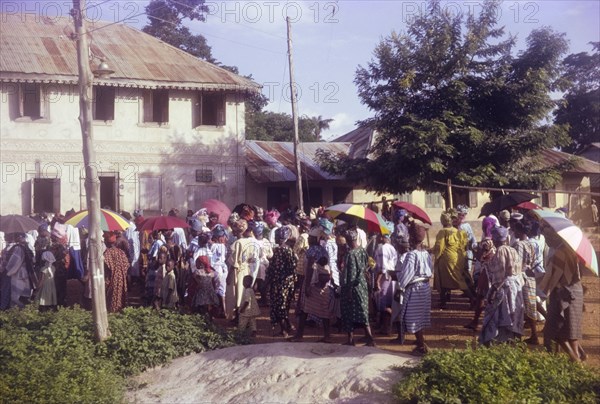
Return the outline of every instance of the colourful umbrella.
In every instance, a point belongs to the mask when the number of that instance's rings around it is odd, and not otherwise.
[[[598,262],[596,253],[591,243],[579,227],[559,213],[537,209],[531,211],[542,221],[549,227],[554,230],[559,237],[566,242],[569,246],[584,263],[586,267],[593,271],[597,275],[599,274],[598,267]]]
[[[390,232],[384,218],[372,210],[364,207],[362,205],[344,204],[337,204],[329,207],[324,210],[332,219],[338,219],[347,222],[359,222],[359,224],[365,224],[367,228],[367,232],[372,232],[384,234],[389,234]]]
[[[526,201],[515,205],[515,208],[526,210],[531,210],[536,209],[540,210],[543,209],[542,207],[534,203],[529,201]]]
[[[412,217],[421,220],[423,223],[432,224],[432,222],[430,218],[426,212],[418,206],[408,202],[401,201],[397,201],[393,203],[397,207],[401,209],[405,209],[407,212],[411,213]]]
[[[150,217],[145,220],[141,226],[140,230],[145,231],[163,230],[167,230],[177,228],[188,228],[189,226],[187,222],[175,216],[156,216],[154,217]]]
[[[214,212],[218,214],[219,216],[218,222],[224,225],[227,225],[227,221],[230,215],[231,215],[231,211],[227,205],[221,201],[214,199],[208,199],[203,202],[201,206],[207,209],[208,213]]]
[[[41,224],[28,217],[20,215],[6,215],[4,216],[0,216],[0,231],[1,231],[7,234],[12,233],[25,233],[32,230],[37,230],[40,225]]]
[[[129,221],[118,213],[107,209],[101,209],[100,220],[100,227],[102,231],[122,231],[127,229],[131,225]],[[88,210],[84,210],[77,212],[68,217],[66,223],[78,228],[89,228],[89,215]]]
[[[501,195],[494,199],[490,202],[485,203],[482,207],[479,217],[486,216],[492,214],[496,214],[501,211],[506,209],[511,208],[523,202],[530,201],[539,197],[538,195],[520,191],[518,192],[513,192]]]

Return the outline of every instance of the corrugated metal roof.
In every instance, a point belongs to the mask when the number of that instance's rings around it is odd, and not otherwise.
[[[568,173],[587,174],[600,174],[600,164],[591,160],[585,158],[581,156],[577,156],[567,153],[549,149],[547,149],[540,152],[544,166],[549,167],[567,162],[571,157],[576,157],[576,166],[566,172]]]
[[[91,54],[95,57],[91,63],[96,67],[103,58],[115,72],[108,80],[97,80],[110,85],[156,88],[211,89],[258,91],[261,87],[256,83],[184,52],[134,28],[123,24],[114,24],[107,22],[95,22],[87,24]],[[0,69],[0,79],[7,81],[77,82],[78,77],[76,43],[70,36],[74,31],[73,22],[67,17],[48,18],[34,15],[0,14],[0,42],[1,46]]]
[[[369,150],[372,145],[374,130],[371,125],[363,125],[333,140],[333,142],[350,142],[352,145],[349,152],[349,156],[353,158],[365,158],[368,156]]]
[[[274,142],[249,140],[245,142],[246,148],[246,169],[251,178],[258,183],[296,181],[293,142]],[[303,178],[307,181],[332,180],[343,180],[344,176],[335,176],[323,171],[315,160],[316,151],[320,149],[331,151],[333,153],[348,153],[351,143],[343,142],[312,142],[310,143],[300,143],[299,148],[299,156]]]

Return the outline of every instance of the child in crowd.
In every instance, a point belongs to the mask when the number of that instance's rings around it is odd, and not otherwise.
[[[55,268],[53,264],[56,260],[51,251],[44,251],[41,255],[41,274],[42,276],[38,288],[39,310],[40,312],[52,310],[56,311],[57,305],[56,285],[54,280]]]
[[[174,270],[175,266],[175,259],[169,258],[166,264],[166,274],[163,279],[161,292],[162,294],[162,308],[176,309],[178,302],[178,298],[177,285],[176,278]]]
[[[155,266],[156,270],[155,274],[154,291],[154,308],[159,311],[162,299],[162,288],[163,280],[166,275],[166,266],[168,255],[167,251],[162,250],[158,253],[158,257]]]
[[[209,257],[203,255],[196,258],[196,270],[194,273],[194,280],[197,285],[196,293],[194,298],[193,305],[194,311],[203,314],[207,314],[210,321],[212,318],[213,307],[219,305],[219,300],[214,287],[214,283],[216,274],[210,264]]]
[[[255,295],[254,290],[252,286],[253,282],[253,277],[250,275],[246,275],[243,279],[244,290],[240,307],[239,324],[239,330],[244,331],[249,325],[252,337],[256,336],[257,328],[256,319],[260,314],[260,310]]]

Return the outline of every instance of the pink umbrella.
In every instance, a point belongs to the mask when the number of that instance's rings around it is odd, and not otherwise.
[[[202,204],[202,208],[205,208],[209,213],[214,212],[218,214],[219,216],[218,222],[224,225],[227,225],[227,221],[230,215],[231,215],[231,211],[227,205],[221,201],[216,199],[207,199]]]

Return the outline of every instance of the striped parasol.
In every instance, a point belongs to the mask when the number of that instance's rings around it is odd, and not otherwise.
[[[101,214],[100,227],[102,231],[120,231],[125,230],[130,226],[130,222],[122,216],[115,212],[107,209],[101,209]],[[66,223],[78,228],[89,228],[89,217],[88,210],[83,210],[73,214],[67,219]]]
[[[542,221],[556,233],[576,254],[584,263],[586,267],[593,271],[597,276],[599,273],[597,256],[592,244],[579,227],[575,225],[572,221],[566,218],[561,214],[549,211],[536,209],[531,211]]]
[[[327,215],[333,219],[338,219],[350,223],[355,222],[358,224],[366,225],[367,229],[367,232],[372,232],[384,234],[390,234],[390,231],[384,218],[376,212],[361,205],[347,204],[338,204],[328,207],[324,210]]]

